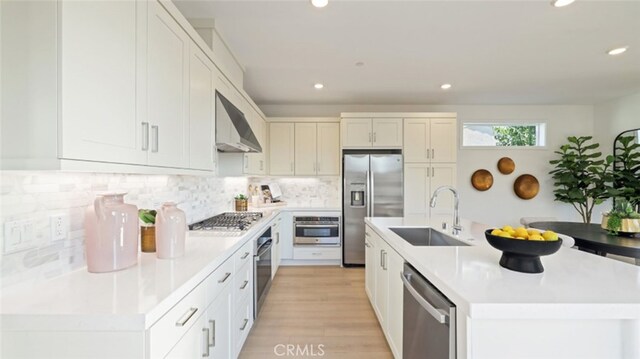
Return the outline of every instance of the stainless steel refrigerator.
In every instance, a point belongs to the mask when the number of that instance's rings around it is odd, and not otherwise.
[[[364,265],[365,261],[365,217],[403,217],[403,164],[402,155],[399,150],[381,151],[345,151],[343,157],[343,266]]]

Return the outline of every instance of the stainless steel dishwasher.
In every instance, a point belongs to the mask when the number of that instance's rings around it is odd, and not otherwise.
[[[451,302],[409,264],[405,263],[402,278],[404,285],[403,310],[403,359],[456,359],[456,306]]]

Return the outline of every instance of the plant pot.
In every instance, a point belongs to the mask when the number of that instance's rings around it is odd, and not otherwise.
[[[248,207],[248,200],[246,199],[236,199],[235,202],[235,211],[239,212],[243,212],[247,211]]]
[[[640,219],[622,219],[620,228],[616,230],[619,234],[630,235],[634,235],[640,233]],[[609,217],[607,214],[603,214],[601,225],[601,229],[602,228],[606,230],[612,230],[607,226]]]
[[[151,253],[156,252],[156,237],[155,232],[156,234],[155,226],[141,226],[141,251],[147,253]]]

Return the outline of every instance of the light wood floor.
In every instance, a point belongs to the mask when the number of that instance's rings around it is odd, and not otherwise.
[[[267,358],[309,358],[314,357],[329,358],[370,359],[393,358],[364,289],[364,268],[319,267],[280,267],[261,312],[255,323],[240,355],[240,359]],[[298,345],[303,349],[306,344],[308,349],[315,348],[314,355],[275,355],[286,353],[286,344]],[[319,344],[323,344],[324,355],[320,357]]]

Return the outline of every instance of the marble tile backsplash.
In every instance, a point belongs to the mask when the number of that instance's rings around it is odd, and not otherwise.
[[[87,206],[92,203],[97,193],[118,191],[127,192],[125,202],[134,204],[140,208],[158,208],[163,201],[174,201],[186,214],[188,223],[192,223],[219,213],[233,210],[233,196],[239,193],[247,193],[248,184],[278,183],[283,193],[283,198],[290,206],[303,207],[340,207],[340,180],[339,176],[315,178],[248,177],[221,177],[75,173],[47,171],[40,172],[20,171],[0,171],[0,221],[3,225],[0,235],[0,289],[19,284],[29,285],[85,266],[84,239],[84,212]],[[13,252],[4,252],[4,223],[27,220],[32,226],[29,247]],[[66,240],[53,241],[51,236],[50,217],[55,215],[67,216],[69,223],[69,234]]]
[[[125,202],[134,204],[141,208],[158,208],[164,201],[174,201],[185,212],[189,223],[197,221],[225,211],[233,210],[233,196],[238,193],[245,193],[248,185],[248,178],[236,177],[213,177],[111,174],[44,172],[15,172],[8,171],[0,173],[0,220],[2,224],[15,221],[29,221],[32,225],[29,247],[13,253],[5,252],[4,230],[0,232],[1,263],[0,274],[0,289],[19,283],[28,284],[59,275],[86,265],[84,250],[84,230],[83,225],[85,208],[92,203],[97,193],[118,191],[127,192]],[[49,217],[63,214],[69,221],[69,234],[66,240],[52,241]]]
[[[250,179],[250,184],[254,186],[263,184],[278,183],[282,192],[282,200],[287,202],[288,205],[294,207],[340,207],[341,203],[341,189],[339,176],[332,176],[330,177],[311,177],[307,178],[297,177],[255,177]]]

